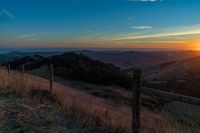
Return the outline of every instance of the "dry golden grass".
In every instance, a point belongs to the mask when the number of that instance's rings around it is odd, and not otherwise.
[[[82,115],[78,116],[74,115],[75,110],[72,108],[63,111],[53,98],[47,91],[33,90],[28,93],[22,100],[18,94],[14,93],[12,90],[8,89],[0,88],[0,132],[3,133],[92,133],[98,133],[107,132],[107,129],[99,125],[96,126],[92,124],[86,126],[85,123],[90,123],[89,119]],[[46,97],[43,97],[45,93]]]
[[[88,117],[92,117],[97,121],[101,122],[102,125],[105,125],[111,128],[113,132],[131,132],[132,122],[132,116],[131,111],[132,113],[131,107],[124,105],[119,105],[107,100],[100,98],[95,97],[90,95],[86,93],[54,82],[53,85],[53,95],[55,95],[57,100],[60,104],[63,109],[69,108],[71,107],[76,108],[76,114],[78,115],[83,113],[88,114]],[[188,131],[183,131],[181,126],[171,117],[165,114],[161,113],[157,113],[153,112],[146,108],[143,108],[141,114],[141,131],[144,133],[183,133],[188,133]],[[0,84],[8,88],[14,89],[17,93],[23,91],[23,95],[24,94],[34,88],[45,90],[49,90],[49,80],[29,74],[25,74],[24,86],[22,83],[22,74],[16,71],[12,71],[9,75],[5,69],[0,69]]]

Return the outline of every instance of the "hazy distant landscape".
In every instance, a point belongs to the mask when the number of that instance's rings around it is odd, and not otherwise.
[[[1,54],[0,61],[3,64],[11,64],[11,69],[21,69],[20,67],[25,64],[26,71],[29,71],[34,74],[40,72],[42,76],[47,74],[48,64],[55,64],[55,74],[59,77],[61,77],[67,80],[84,81],[88,83],[91,83],[103,85],[110,85],[114,84],[130,88],[131,82],[130,75],[134,69],[143,69],[143,77],[147,84],[152,87],[161,88],[166,90],[189,95],[199,97],[200,93],[199,90],[200,84],[195,80],[198,80],[200,72],[198,72],[200,64],[200,53],[192,51],[161,51],[163,52],[155,51],[109,51],[75,50],[74,53],[61,51],[26,52],[22,52],[16,51]],[[76,74],[76,77],[72,76]],[[96,64],[96,69],[94,64]],[[66,67],[68,69],[63,69]],[[193,88],[191,91],[191,86]],[[69,61],[65,63],[65,61]],[[179,86],[178,88],[175,86]]]

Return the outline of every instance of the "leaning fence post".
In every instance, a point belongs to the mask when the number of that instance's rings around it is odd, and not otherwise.
[[[8,77],[10,74],[10,64],[8,64],[8,69],[7,67],[8,71]]]
[[[22,99],[24,88],[24,70],[25,68],[23,64],[22,67],[22,86],[20,94],[21,92],[21,97]]]
[[[140,95],[142,82],[141,73],[142,73],[141,70],[135,70],[133,74],[132,81],[133,79],[132,83],[133,95],[133,99],[132,114],[132,133],[140,133],[140,106],[141,102]]]
[[[53,75],[54,77],[53,73],[54,75],[53,68],[53,64],[51,64],[50,67],[50,93],[52,93],[53,87],[53,77],[54,79]]]

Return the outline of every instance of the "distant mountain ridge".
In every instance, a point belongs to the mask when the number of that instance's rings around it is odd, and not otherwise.
[[[47,57],[54,55],[62,54],[63,52],[56,51],[44,52],[36,52],[38,51],[34,52],[29,52],[15,51],[11,51],[11,52],[0,54],[0,63],[5,63],[13,61],[17,59],[18,59],[28,56],[38,55],[42,56]]]
[[[122,69],[125,69],[134,67],[138,68],[151,65],[159,65],[159,64],[177,60],[181,60],[187,58],[196,56],[200,55],[200,52],[186,51],[128,51],[112,50],[102,51],[84,50],[76,50],[72,51],[79,54],[82,53],[93,59],[98,60],[100,60],[106,63],[110,63],[113,64]],[[36,52],[24,52],[15,51],[8,53],[4,54],[0,54],[0,63],[4,62],[3,63],[15,60],[16,59],[21,58],[26,56],[39,55],[46,57],[63,54],[65,52],[61,51],[56,51]]]
[[[156,65],[167,62],[177,60],[182,60],[182,59],[200,55],[200,53],[196,52],[188,51],[189,52],[183,51],[184,52],[170,51],[96,51],[85,50],[81,51],[77,51],[78,53],[82,53],[94,59],[100,60],[109,63],[111,63],[123,69],[134,67],[142,67],[146,65]]]

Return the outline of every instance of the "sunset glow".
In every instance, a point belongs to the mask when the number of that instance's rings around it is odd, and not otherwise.
[[[180,2],[180,0],[144,1],[136,0],[138,1],[116,0],[99,0],[95,1],[91,0],[60,0],[59,2],[46,0],[41,1],[39,0],[24,0],[18,1],[6,0],[1,0],[2,9],[0,8],[0,48],[25,47],[53,47],[96,48],[142,48],[146,49],[195,50],[200,50],[199,43],[200,33],[200,19],[199,15],[200,9],[200,1],[194,0],[185,0]]]
[[[193,49],[194,50],[200,51],[200,40],[197,40],[190,43],[194,46]]]

